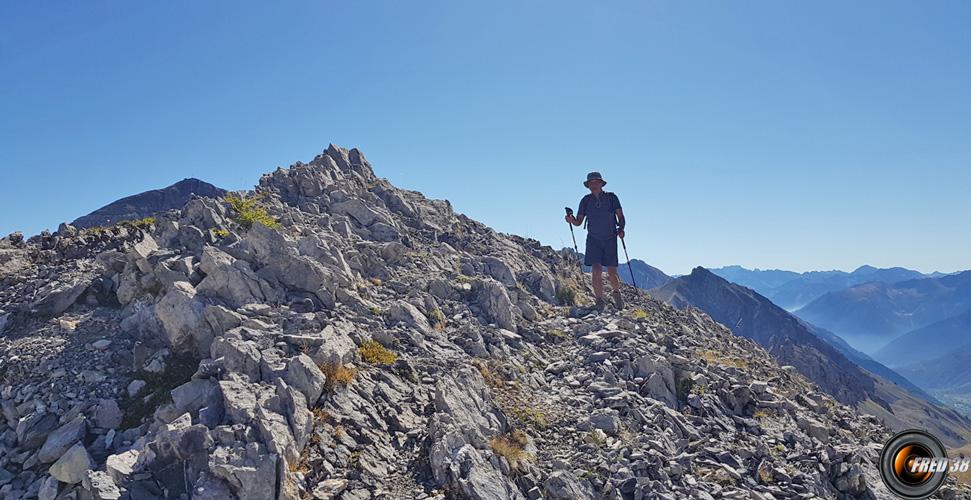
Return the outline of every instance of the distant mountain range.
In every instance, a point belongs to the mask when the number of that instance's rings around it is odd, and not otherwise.
[[[795,312],[797,316],[815,325],[831,330],[858,349],[872,353],[881,352],[873,356],[879,360],[900,363],[901,348],[888,346],[891,341],[907,333],[966,313],[971,310],[971,270],[961,273],[934,278],[924,278],[894,283],[871,282],[828,293]],[[948,323],[934,328],[947,332]],[[929,332],[914,333],[917,338]],[[887,345],[887,351],[877,351]]]
[[[774,269],[767,270],[757,269],[749,269],[736,265],[723,267],[709,269],[709,271],[729,281],[752,289],[765,296],[769,292],[791,281],[798,279],[802,274],[793,271]]]
[[[800,320],[801,324],[809,331],[830,345],[860,367],[874,374],[882,377],[900,386],[913,394],[923,397],[936,404],[941,404],[936,398],[915,383],[899,373],[862,352],[855,349],[839,336],[827,330],[815,326]]]
[[[877,282],[892,283],[919,278],[928,277],[920,272],[899,267],[883,269],[865,265],[849,273],[842,271],[815,271],[800,273],[782,270],[773,270],[747,269],[740,266],[729,266],[710,270],[715,274],[735,283],[751,288],[784,309],[791,311],[802,307],[827,293],[837,291],[868,282]]]
[[[945,356],[960,348],[971,344],[971,309],[962,314],[936,322],[924,327],[914,330],[895,339],[879,350],[874,353],[874,357],[892,367],[908,365]]]
[[[898,372],[907,377],[939,398],[966,414],[971,415],[971,344],[966,343],[962,346],[953,348],[945,354],[939,357],[896,368]]]
[[[971,415],[971,310],[963,314],[938,322],[908,333],[896,339],[875,354],[889,363],[893,363],[897,371],[947,403],[967,414]]]
[[[195,178],[187,178],[167,187],[143,192],[138,194],[126,197],[113,202],[73,221],[71,225],[80,229],[98,226],[109,226],[125,220],[135,220],[144,218],[163,211],[181,208],[188,202],[193,195],[216,198],[224,196],[226,191],[211,184]]]
[[[689,275],[680,277],[650,291],[652,295],[680,308],[690,305],[701,309],[714,319],[730,328],[735,334],[753,339],[762,345],[782,363],[791,365],[819,385],[822,389],[846,404],[853,405],[879,417],[892,427],[899,428],[916,426],[931,429],[935,434],[953,443],[963,442],[971,431],[971,422],[950,409],[940,406],[938,402],[903,377],[849,346],[833,333],[809,325],[790,314],[753,290],[727,281],[704,268],[697,268]]]

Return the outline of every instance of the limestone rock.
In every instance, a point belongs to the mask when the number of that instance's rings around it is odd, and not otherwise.
[[[263,279],[259,278],[246,261],[238,260],[218,249],[208,246],[203,249],[200,268],[206,276],[197,286],[197,290],[200,294],[221,299],[233,307],[240,307],[248,303],[275,302],[282,298],[282,294]]]
[[[482,280],[477,282],[477,304],[482,310],[487,320],[495,323],[501,328],[513,331],[517,330],[516,320],[515,318],[517,310],[513,304],[506,289],[498,282],[491,280]]]
[[[270,454],[257,443],[251,443],[244,447],[232,447],[219,446],[212,454],[209,460],[209,467],[214,476],[223,480],[228,484],[231,491],[241,500],[262,500],[274,498],[276,492],[277,476],[277,455]]]
[[[323,391],[326,380],[326,376],[309,356],[302,354],[293,358],[289,361],[287,370],[284,380],[295,389],[304,395],[308,404],[315,404]]]
[[[55,461],[62,457],[66,452],[85,437],[87,433],[87,422],[83,416],[79,416],[68,423],[60,427],[49,435],[38,452],[37,459],[42,463],[50,463]]]
[[[582,483],[570,472],[561,470],[552,473],[548,479],[544,482],[544,489],[548,498],[562,500],[571,500],[590,499],[594,498],[593,494],[588,485]]]
[[[228,371],[245,375],[253,382],[258,382],[261,377],[261,371],[260,362],[262,357],[259,349],[254,342],[243,340],[237,333],[235,336],[228,334],[216,339],[211,346],[211,357],[216,360],[222,360],[224,368]]]
[[[123,418],[123,414],[117,403],[114,399],[102,399],[97,405],[93,419],[96,426],[105,429],[116,429],[121,426]]]
[[[209,326],[204,317],[205,304],[196,298],[196,290],[189,282],[181,281],[173,284],[160,301],[155,307],[155,313],[166,334],[166,342],[173,350],[184,351],[190,348],[189,341],[194,340],[199,349],[204,351],[212,340],[212,335]]]
[[[79,483],[86,477],[86,473],[93,468],[95,464],[82,443],[76,443],[61,456],[50,468],[50,474],[62,483],[73,484]]]
[[[431,334],[433,330],[426,317],[413,305],[405,301],[398,301],[388,310],[388,317],[393,322],[401,322],[407,325],[415,328],[424,334]]]
[[[83,488],[96,500],[118,500],[121,496],[121,492],[110,476],[104,472],[89,470],[86,474],[82,481]]]
[[[109,476],[118,484],[123,483],[132,472],[137,461],[139,454],[138,450],[129,450],[118,454],[110,455],[107,459],[105,469]]]

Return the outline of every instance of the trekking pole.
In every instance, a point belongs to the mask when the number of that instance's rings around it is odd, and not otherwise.
[[[583,269],[582,262],[579,261],[579,254],[576,241],[573,227],[573,223],[568,222],[568,226],[570,227],[571,234],[571,238],[572,238],[575,251],[580,267],[581,274],[583,274]],[[566,213],[567,215],[572,216],[574,211],[569,207],[565,207]]]
[[[624,238],[620,238],[622,243],[622,245],[627,261],[628,268],[631,275],[631,279],[634,286],[637,288],[636,281],[632,269],[629,256],[627,252],[626,245],[624,241]]]

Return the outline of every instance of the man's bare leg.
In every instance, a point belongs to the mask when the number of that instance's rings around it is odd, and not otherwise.
[[[618,272],[617,267],[612,266],[607,268],[608,272],[608,279],[610,282],[613,292],[616,293],[620,292],[620,285]]]
[[[617,267],[613,266],[607,268],[608,270],[608,280],[610,281],[613,293],[614,302],[617,309],[623,309],[624,304],[621,292],[621,287]]]
[[[591,266],[592,268],[592,276],[595,299],[598,305],[603,302],[603,291],[602,268],[602,264],[595,264]]]

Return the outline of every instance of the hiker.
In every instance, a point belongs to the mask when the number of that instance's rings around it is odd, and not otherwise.
[[[597,310],[603,312],[605,305],[603,294],[602,267],[607,266],[608,278],[612,286],[614,305],[621,310],[624,306],[617,269],[618,259],[617,237],[624,238],[625,219],[620,202],[616,194],[602,190],[606,183],[599,172],[589,172],[583,184],[591,192],[582,198],[575,216],[571,213],[566,214],[566,222],[579,227],[587,219],[586,228],[587,232],[584,264],[592,268],[593,284]]]

